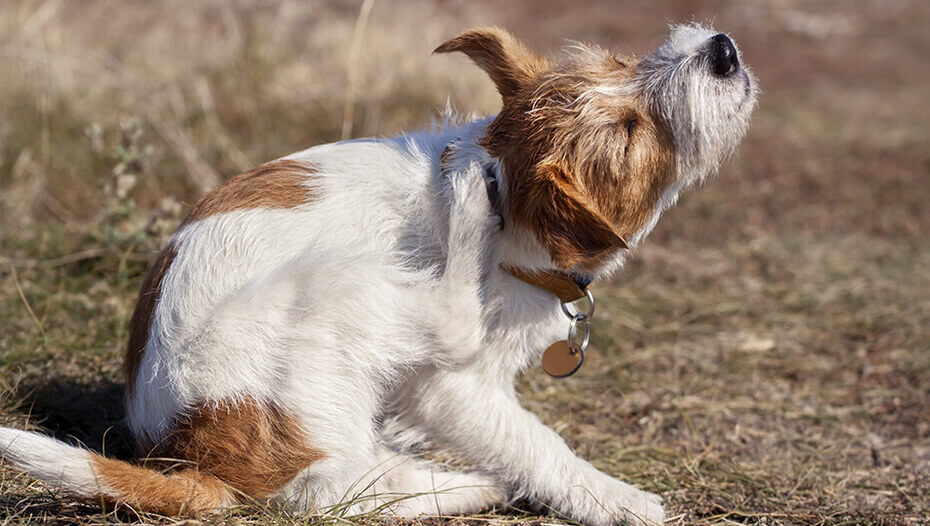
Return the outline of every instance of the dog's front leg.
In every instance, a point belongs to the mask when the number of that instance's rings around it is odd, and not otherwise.
[[[642,491],[599,471],[589,463],[577,457],[557,433],[547,427],[534,415],[521,407],[510,380],[473,368],[454,371],[435,370],[420,382],[416,391],[414,417],[442,444],[498,477],[500,482],[513,488],[517,497],[529,498],[582,523],[594,525],[625,523],[631,525],[648,525],[661,524],[665,516],[663,501],[658,495]]]

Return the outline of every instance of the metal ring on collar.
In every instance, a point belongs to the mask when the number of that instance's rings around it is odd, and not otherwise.
[[[568,306],[568,303],[562,303],[561,306],[564,314],[570,319],[575,319],[578,314],[583,314],[581,321],[586,322],[590,321],[594,314],[595,310],[595,301],[593,295],[589,289],[585,288],[583,290],[588,303],[588,310],[585,312],[572,313]]]
[[[572,355],[586,350],[590,340],[590,324],[583,319],[583,313],[577,313],[573,318],[570,324],[568,333],[567,342]],[[584,330],[584,334],[580,345],[576,346],[575,342],[576,328],[579,322],[581,322]]]

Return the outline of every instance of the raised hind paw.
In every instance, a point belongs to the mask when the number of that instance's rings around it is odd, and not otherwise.
[[[485,269],[494,236],[500,232],[499,219],[488,198],[484,170],[478,163],[449,175],[450,206],[448,248],[445,268],[432,298],[434,322],[434,332],[444,352],[440,360],[455,364],[464,363],[478,351],[484,337],[484,306],[482,301],[481,276]]]

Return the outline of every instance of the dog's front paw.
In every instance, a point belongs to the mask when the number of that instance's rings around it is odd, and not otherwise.
[[[663,524],[666,517],[666,504],[662,497],[653,493],[634,489],[633,491],[627,491],[614,505],[618,506],[617,517],[621,523],[631,526],[653,526]]]
[[[653,526],[663,524],[666,516],[665,502],[659,495],[641,490],[631,485],[604,475],[600,479],[600,483],[585,487],[582,493],[573,493],[571,517],[580,522],[600,526],[614,526],[621,524],[628,526]]]

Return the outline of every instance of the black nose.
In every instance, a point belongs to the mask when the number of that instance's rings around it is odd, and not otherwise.
[[[714,74],[725,77],[737,72],[739,68],[739,61],[737,52],[731,39],[726,34],[718,34],[712,37],[711,52],[711,64]]]

